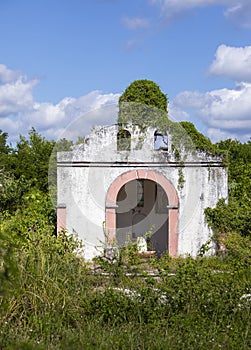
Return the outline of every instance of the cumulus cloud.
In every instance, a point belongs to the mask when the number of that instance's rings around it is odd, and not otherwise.
[[[215,59],[210,68],[210,73],[214,75],[226,77],[238,81],[242,81],[251,82],[251,46],[241,47],[232,47],[224,45],[220,45],[216,52]]]
[[[178,105],[175,105],[174,101],[170,101],[169,105],[168,106],[168,115],[169,119],[175,122],[178,122],[186,120],[186,121],[190,120],[190,118],[189,113],[188,113],[180,108],[179,107]]]
[[[104,94],[100,91],[97,90],[90,93],[79,98],[66,98],[61,101],[55,107],[64,112],[64,117],[63,121],[60,125],[62,129],[57,130],[57,134],[54,133],[53,139],[65,137],[65,138],[75,140],[79,136],[84,136],[88,134],[92,126],[97,125],[108,125],[116,122],[117,112],[117,105],[120,94]]]
[[[213,142],[217,142],[221,140],[224,140],[229,138],[234,139],[240,139],[240,135],[239,135],[238,131],[232,130],[231,132],[222,130],[217,128],[209,128],[207,134],[207,135],[212,141]],[[250,133],[247,132],[242,135],[242,141],[244,142],[250,139]]]
[[[224,138],[236,138],[246,142],[251,136],[251,46],[243,47],[231,47],[224,45],[220,45],[217,50],[215,55],[215,59],[209,69],[209,72],[214,75],[223,76],[236,81],[233,89],[227,88],[209,91],[204,93],[197,91],[185,91],[177,95],[173,102],[173,106],[177,110],[185,111],[190,115],[194,116],[207,127],[207,134],[214,142]]]
[[[38,84],[38,80],[30,79],[20,73],[14,72],[2,65],[0,91],[0,129],[10,134],[10,141],[15,142],[20,134],[26,135],[29,130],[33,127],[47,138],[57,139],[63,137],[70,139],[75,139],[79,136],[83,136],[89,133],[90,128],[94,125],[108,125],[116,122],[117,110],[117,104],[120,94],[105,94],[97,90],[77,98],[67,97],[54,104],[46,102],[38,102],[34,99],[33,92],[34,87]],[[193,91],[185,91],[177,95],[175,99],[169,104],[169,114],[173,120],[193,120],[192,115],[207,127],[207,135],[214,141],[229,137],[245,140],[250,139],[251,121],[251,81],[237,83],[233,89],[223,89],[215,90],[204,93]],[[214,74],[222,72],[215,62]],[[229,72],[224,74],[233,77]],[[233,70],[239,70],[231,65]],[[243,77],[239,72],[238,78]]]
[[[115,109],[120,94],[105,94],[100,91],[93,91],[88,94],[77,98],[67,97],[55,104],[45,102],[41,103],[34,100],[33,89],[39,82],[35,79],[29,79],[24,75],[13,71],[9,69],[4,65],[0,65],[0,129],[9,133],[10,140],[15,142],[18,138],[18,134],[26,134],[33,126],[46,137],[57,139],[64,131],[75,119],[81,118],[81,128],[71,132],[71,135],[75,137],[87,134],[91,126],[97,124],[105,124],[114,123],[116,119],[115,113],[109,115],[102,110],[107,106],[113,105]]]
[[[238,83],[234,89],[222,89],[210,91],[211,92],[202,93],[194,91],[185,91],[176,96],[173,102],[175,107],[183,110],[187,110],[201,120],[208,127],[208,136],[213,136],[214,141],[219,137],[223,135],[230,137],[234,136],[243,140],[250,137],[251,123],[251,83]]]
[[[226,9],[224,12],[225,17],[232,20],[240,26],[251,27],[251,5],[250,0],[188,0],[184,1],[178,0],[148,0],[151,4],[159,6],[162,16],[166,18],[166,20],[170,20],[183,13],[192,9],[201,7],[205,7],[215,5],[226,5]]]
[[[149,22],[146,18],[138,17],[131,18],[127,17],[124,17],[122,20],[122,22],[127,28],[131,30],[142,29],[147,28],[149,26]]]
[[[20,73],[9,69],[4,65],[2,64],[0,64],[0,85],[5,84],[11,82],[19,77]]]
[[[0,117],[6,116],[12,114],[18,113],[28,109],[33,101],[32,92],[33,89],[38,82],[36,79],[29,80],[24,76],[19,73],[12,71],[5,66],[0,64]]]

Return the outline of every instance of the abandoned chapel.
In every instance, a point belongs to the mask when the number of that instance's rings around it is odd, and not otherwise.
[[[204,210],[208,207],[215,207],[220,198],[227,199],[228,188],[227,183],[227,170],[220,156],[208,154],[195,148],[188,150],[181,146],[178,159],[172,133],[162,134],[157,128],[149,127],[145,130],[143,139],[137,125],[129,124],[122,128],[118,125],[94,127],[89,135],[82,144],[74,146],[73,150],[68,152],[59,152],[57,158],[57,175],[58,197],[57,202],[58,232],[64,228],[70,233],[76,233],[83,244],[83,254],[86,260],[90,260],[103,252],[105,247],[126,245],[130,242],[139,242],[145,240],[145,250],[155,251],[159,256],[167,251],[171,257],[189,254],[196,257],[201,246],[210,240],[212,233],[205,220]],[[214,252],[213,245],[210,252]]]

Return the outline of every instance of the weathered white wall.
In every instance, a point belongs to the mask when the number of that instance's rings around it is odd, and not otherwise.
[[[178,192],[179,202],[179,224],[178,253],[182,255],[189,254],[195,256],[202,244],[210,238],[211,233],[205,222],[204,209],[208,207],[214,207],[220,198],[227,198],[227,171],[222,165],[220,158],[196,152],[183,154],[181,158],[186,160],[182,165],[182,172],[185,180],[183,188],[179,189],[179,182],[180,176],[179,172],[180,166],[176,161],[171,147],[172,139],[170,135],[168,139],[168,151],[154,150],[154,129],[148,129],[141,148],[137,149],[139,145],[139,134],[137,128],[131,127],[126,128],[132,133],[132,144],[131,151],[117,152],[117,134],[118,130],[116,126],[94,128],[84,144],[76,146],[72,152],[58,152],[58,204],[66,204],[66,224],[68,232],[75,232],[83,242],[85,257],[90,259],[103,249],[105,241],[103,226],[105,221],[105,203],[107,190],[115,179],[125,172],[135,169],[150,169],[162,174],[171,182]]]

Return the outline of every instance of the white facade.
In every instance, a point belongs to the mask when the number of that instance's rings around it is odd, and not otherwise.
[[[109,210],[116,212],[116,230],[114,234],[117,241],[122,244],[128,239],[134,240],[151,229],[152,237],[157,237],[153,243],[154,249],[162,252],[166,250],[173,256],[190,254],[196,256],[200,247],[209,240],[212,234],[205,221],[204,209],[208,207],[215,207],[220,198],[227,198],[227,169],[223,166],[221,158],[193,150],[189,153],[181,149],[182,162],[175,160],[175,152],[172,146],[172,136],[167,134],[167,146],[164,150],[154,147],[155,140],[154,136],[155,130],[149,127],[142,140],[138,127],[132,126],[126,128],[131,134],[131,145],[130,150],[117,151],[117,143],[118,125],[106,127],[95,127],[83,144],[77,146],[70,152],[60,152],[57,157],[58,207],[58,229],[65,227],[69,233],[75,232],[83,243],[83,251],[87,260],[91,259],[102,251],[109,242],[110,227],[108,221]],[[175,208],[170,205],[169,197],[166,204],[167,210],[158,211],[156,201],[158,197],[157,186],[159,180],[153,181],[154,174],[158,178],[165,179],[175,191],[176,201]],[[137,180],[141,180],[144,188],[144,202],[142,207],[137,203]],[[116,205],[109,206],[107,196],[108,190],[113,191],[118,191]],[[177,248],[172,248],[172,231],[175,225],[177,232]],[[121,181],[129,174],[140,174],[126,182]],[[177,219],[177,226],[169,214],[175,210]],[[122,217],[119,212],[123,206],[123,199],[125,211]],[[176,249],[176,253],[172,253],[171,249]],[[153,175],[148,178],[148,172]],[[168,197],[170,193],[164,193]]]

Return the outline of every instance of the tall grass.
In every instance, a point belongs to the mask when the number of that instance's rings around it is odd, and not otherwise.
[[[2,248],[1,253],[1,279],[2,285],[1,294],[0,349],[159,349],[249,349],[251,345],[250,334],[250,302],[241,296],[250,293],[250,256],[241,249],[233,248],[230,255],[224,258],[218,257],[181,258],[174,260],[167,256],[149,261],[147,266],[159,272],[159,278],[147,277],[143,278],[136,275],[127,276],[123,258],[118,265],[101,264],[101,272],[105,269],[109,276],[96,273],[73,253],[77,242],[68,239],[63,235],[59,238],[49,234],[44,235],[33,232],[33,239],[21,247],[11,246],[11,242],[2,235],[0,239]],[[136,271],[145,270],[146,264],[136,258],[133,263],[137,265]]]

